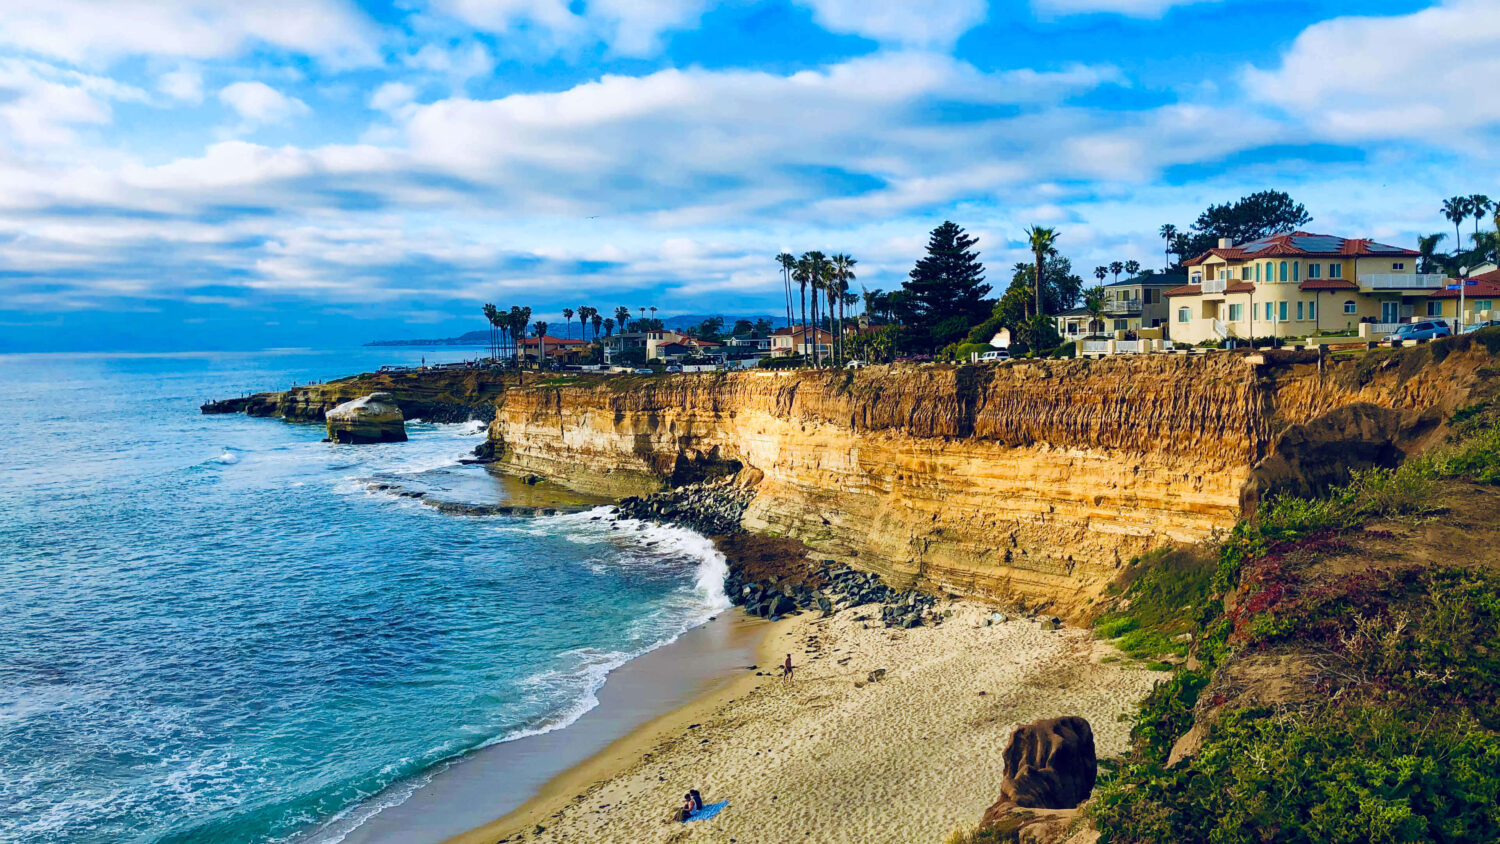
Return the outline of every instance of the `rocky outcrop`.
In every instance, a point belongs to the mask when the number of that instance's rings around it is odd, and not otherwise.
[[[706,478],[732,478],[751,495],[740,522],[749,531],[801,541],[822,558],[881,575],[888,585],[1000,599],[1065,616],[1082,614],[1128,558],[1162,544],[1199,541],[1235,523],[1253,468],[1285,442],[1284,457],[1305,480],[1321,484],[1348,472],[1334,440],[1293,460],[1288,426],[1306,425],[1340,408],[1362,402],[1413,417],[1450,412],[1465,401],[1475,370],[1494,361],[1485,347],[1456,344],[1438,360],[1430,346],[1378,353],[1356,361],[1319,361],[1316,355],[1275,352],[1028,362],[998,367],[929,365],[840,371],[747,372],[591,380],[507,391],[490,428],[490,453],[503,466],[613,497],[647,495]]]
[[[1016,728],[1004,753],[1004,769],[1000,797],[985,816],[988,823],[992,813],[1002,813],[1014,808],[1047,809],[1074,809],[1090,797],[1097,777],[1097,761],[1092,729],[1087,720],[1078,716],[1039,720]]]
[[[402,411],[388,393],[375,393],[339,405],[326,413],[325,417],[329,438],[334,442],[352,444],[403,442],[407,439]]]
[[[460,370],[427,370],[393,373],[367,373],[318,384],[296,386],[284,391],[259,393],[236,398],[207,402],[199,408],[205,414],[244,413],[251,416],[278,417],[297,422],[324,422],[327,412],[341,404],[375,392],[388,393],[407,419],[452,423],[476,419],[488,422],[494,419],[496,402],[506,389],[517,384],[519,376],[513,372],[480,369]]]

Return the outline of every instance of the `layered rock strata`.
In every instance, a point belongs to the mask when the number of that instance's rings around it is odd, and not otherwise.
[[[897,589],[915,585],[955,593],[1011,600],[1066,615],[1082,611],[1128,557],[1164,543],[1198,541],[1232,525],[1241,513],[1241,495],[1259,463],[1277,451],[1278,436],[1292,425],[1313,426],[1338,408],[1363,402],[1411,416],[1457,408],[1476,368],[1494,363],[1488,349],[1466,343],[1437,356],[1428,346],[1341,363],[1295,353],[1128,357],[983,366],[873,367],[855,371],[754,372],[609,379],[509,390],[490,428],[490,447],[502,467],[554,478],[574,488],[619,497],[726,477],[753,493],[740,521],[747,530],[799,540],[823,557],[878,573]]]
[[[401,410],[388,393],[374,393],[339,405],[326,413],[325,418],[329,439],[335,442],[350,444],[362,444],[406,441],[405,421]]]

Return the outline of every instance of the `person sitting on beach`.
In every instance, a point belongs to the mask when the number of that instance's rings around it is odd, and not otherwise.
[[[701,811],[704,807],[704,803],[700,793],[695,787],[689,791],[687,796],[692,806],[692,811]]]
[[[789,652],[786,656],[783,666],[783,679],[786,681],[790,681],[793,676],[794,669],[792,661],[792,657]]]

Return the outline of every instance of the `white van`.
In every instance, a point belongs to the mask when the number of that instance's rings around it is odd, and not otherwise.
[[[979,362],[988,363],[996,363],[1009,361],[1010,357],[1007,350],[995,350],[983,354],[978,358]]]

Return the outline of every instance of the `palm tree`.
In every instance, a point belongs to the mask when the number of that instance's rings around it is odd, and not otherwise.
[[[1455,255],[1462,251],[1460,225],[1470,214],[1469,205],[1470,201],[1468,197],[1453,197],[1443,201],[1443,214],[1449,221],[1454,223],[1456,236]]]
[[[1119,275],[1125,268],[1124,262],[1114,261],[1110,263],[1108,268],[1114,277],[1114,281],[1118,283]]]
[[[587,326],[597,313],[597,310],[589,306],[580,306],[577,310],[581,326],[581,339],[587,339]]]
[[[1437,248],[1441,241],[1446,238],[1446,234],[1441,232],[1418,237],[1418,243],[1420,255],[1420,272],[1425,273],[1438,272]]]
[[[496,333],[497,317],[498,309],[491,303],[487,303],[482,306],[482,311],[489,325],[489,342],[491,354],[491,359],[496,358]]]
[[[627,326],[630,315],[630,309],[624,306],[616,307],[614,314],[615,322],[622,333],[628,330]]]
[[[813,279],[814,268],[810,253],[804,253],[794,267],[792,278],[799,283],[800,297],[801,335],[805,345],[808,326],[807,297],[807,290]],[[799,332],[794,330],[792,335],[793,341],[791,345],[795,356],[797,345],[795,341]],[[814,293],[814,302],[817,300]]]
[[[1035,255],[1035,273],[1034,284],[1036,315],[1043,315],[1044,310],[1043,297],[1043,283],[1046,257],[1055,250],[1055,245],[1060,235],[1055,228],[1034,226],[1026,230],[1029,244]]]
[[[529,307],[512,306],[508,315],[511,340],[513,345],[516,359],[519,367],[521,357],[521,340],[525,335],[526,328],[533,310]]]
[[[1124,267],[1127,278],[1133,278],[1140,272],[1140,262],[1133,260],[1125,262]]]
[[[653,326],[654,328],[656,320],[655,315],[657,308],[654,306],[648,306],[651,313],[651,317]]]
[[[1488,196],[1480,194],[1468,196],[1470,214],[1475,218],[1475,233],[1476,247],[1480,231],[1480,224],[1494,206],[1494,205]]]
[[[782,252],[776,258],[778,265],[782,268],[784,284],[784,298],[786,309],[788,327],[792,327],[793,319],[793,301],[791,284],[792,280],[791,275],[796,265],[796,259],[790,253]]]
[[[1102,285],[1098,285],[1085,291],[1084,298],[1085,308],[1089,314],[1088,335],[1092,337],[1095,333],[1095,323],[1099,324],[1101,331],[1103,327],[1103,317],[1105,310],[1105,290]]]
[[[603,318],[602,323],[606,338],[611,337],[615,326],[615,320],[612,318]]]
[[[538,321],[534,323],[535,333],[538,340],[538,369],[541,369],[544,361],[546,352],[545,347],[545,339],[548,328],[548,323],[544,321]]]
[[[828,279],[828,260],[824,253],[815,250],[804,253],[804,257],[809,263],[809,284],[813,287],[812,306],[813,313],[811,345],[815,366],[821,366],[821,357],[817,335],[820,325],[818,294],[825,289]],[[808,342],[807,334],[804,334],[804,343]]]
[[[1094,270],[1094,275],[1100,281],[1101,285],[1103,281],[1109,274],[1109,267],[1100,265],[1102,266],[1097,266]]]
[[[599,342],[599,334],[604,318],[595,309],[589,308],[592,312],[590,319],[594,335],[594,342]]]
[[[644,332],[645,328],[645,315],[646,309],[643,305],[639,307],[640,317],[640,321],[639,326]]]
[[[856,259],[845,253],[833,256],[831,266],[836,283],[830,286],[829,294],[832,306],[835,296],[837,303],[838,329],[834,333],[836,346],[834,350],[836,360],[841,359],[842,325],[844,317],[844,295],[849,289],[849,282],[857,277],[852,268],[858,263]]]
[[[570,308],[563,308],[562,313],[566,319],[565,337],[571,338],[571,320],[575,312]]]
[[[1171,264],[1171,257],[1174,253],[1174,249],[1178,235],[1178,231],[1176,226],[1172,224],[1164,224],[1159,231],[1160,236],[1165,240],[1167,245],[1165,252],[1167,259],[1167,267],[1170,268]]]

